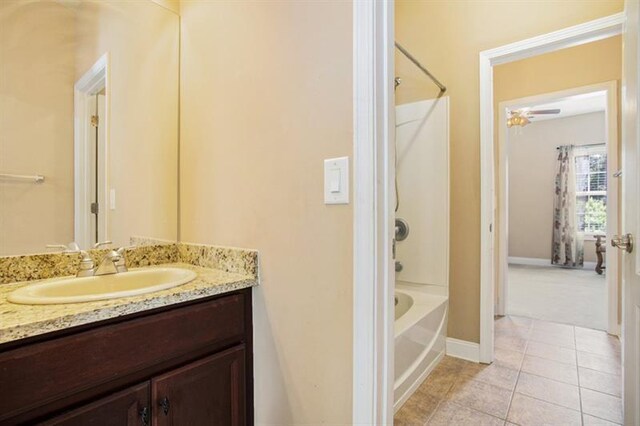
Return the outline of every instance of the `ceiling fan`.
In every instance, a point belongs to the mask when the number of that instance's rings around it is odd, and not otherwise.
[[[510,128],[514,126],[518,126],[523,127],[531,123],[531,118],[537,115],[553,115],[558,114],[562,111],[559,109],[554,109],[532,110],[525,108],[520,109],[508,111],[509,116],[507,120],[507,126]]]

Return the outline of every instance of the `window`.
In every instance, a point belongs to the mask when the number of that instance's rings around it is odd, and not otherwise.
[[[607,180],[607,161],[606,148],[603,144],[592,147],[584,147],[576,150],[575,160],[576,172],[576,206],[578,231],[589,234],[606,233],[606,202]]]

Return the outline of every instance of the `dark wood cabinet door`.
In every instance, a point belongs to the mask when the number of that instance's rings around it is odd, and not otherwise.
[[[152,379],[151,383],[153,426],[173,425],[205,426],[222,425],[240,426],[246,424],[245,349],[244,345],[240,345],[226,351],[205,358]]]
[[[54,426],[142,426],[150,425],[151,415],[149,402],[150,398],[150,386],[149,381],[113,394],[101,399],[43,422],[41,425]]]

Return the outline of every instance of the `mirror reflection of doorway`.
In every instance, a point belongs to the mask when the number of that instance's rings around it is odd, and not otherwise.
[[[91,246],[101,241],[105,241],[107,237],[100,232],[105,227],[100,225],[104,222],[104,211],[106,207],[100,200],[104,198],[102,193],[107,189],[104,183],[104,170],[101,169],[101,153],[104,153],[105,137],[105,130],[101,119],[104,115],[106,98],[106,92],[104,87],[100,92],[90,97],[89,105],[91,106],[89,119],[91,128],[88,134],[89,138],[88,145],[90,152],[89,170],[90,182],[88,188],[90,192],[89,198],[90,204],[90,228],[89,233]]]
[[[93,247],[96,243],[109,240],[108,229],[108,209],[114,207],[114,200],[108,192],[108,117],[109,93],[107,81],[108,54],[104,54],[75,85],[75,97],[74,162],[75,166],[74,191],[75,217],[74,221],[75,241],[84,249]]]

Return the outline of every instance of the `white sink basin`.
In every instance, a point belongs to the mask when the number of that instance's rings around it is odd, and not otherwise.
[[[8,296],[8,301],[13,303],[34,305],[47,304],[60,304],[85,302],[125,297],[149,293],[167,289],[181,285],[191,281],[198,275],[192,270],[177,268],[154,268],[152,269],[144,269],[109,275],[77,278],[68,278],[49,281],[37,284],[30,285],[17,289]]]

